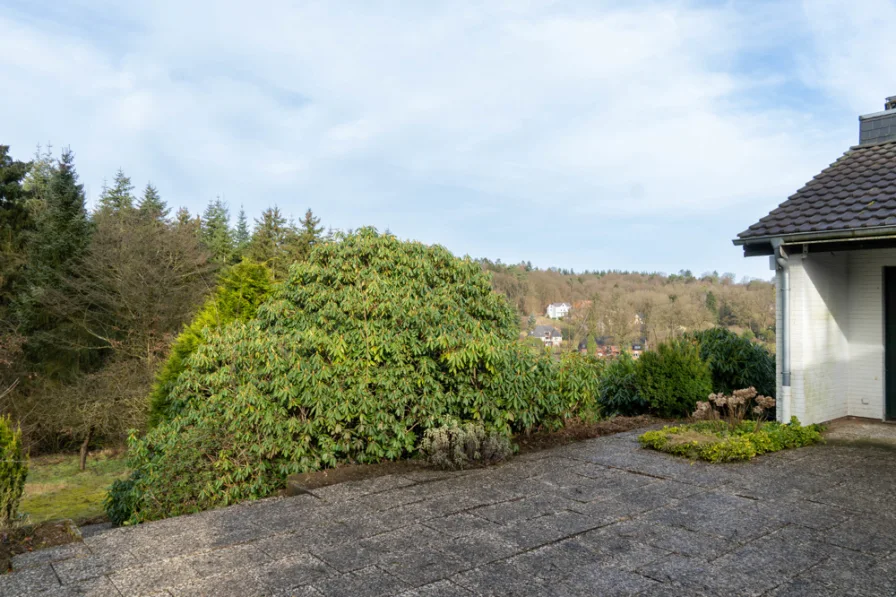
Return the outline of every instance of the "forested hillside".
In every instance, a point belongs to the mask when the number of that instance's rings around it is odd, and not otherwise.
[[[612,337],[618,344],[644,336],[652,345],[685,332],[719,325],[762,341],[774,348],[775,303],[774,284],[760,280],[746,280],[737,284],[733,274],[706,273],[697,278],[688,270],[675,274],[599,271],[577,273],[560,269],[539,270],[528,264],[507,265],[483,260],[483,267],[492,272],[494,289],[508,297],[522,318],[524,327],[533,327],[536,318],[544,316],[546,305],[555,302],[569,302],[574,307],[563,328],[564,338],[572,340],[573,344],[589,335]]]

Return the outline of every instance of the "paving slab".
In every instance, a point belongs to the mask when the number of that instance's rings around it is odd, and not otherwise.
[[[292,497],[274,498],[127,528],[93,529],[80,543],[15,557],[13,573],[0,576],[0,597],[149,596],[333,597],[338,596],[468,597],[474,595],[579,597],[597,595],[678,596],[785,596],[896,595],[896,516],[891,514],[896,476],[896,451],[869,444],[841,442],[762,456],[744,464],[718,465],[689,461],[642,449],[633,432],[563,446],[483,469],[453,472],[423,470],[336,485]]]

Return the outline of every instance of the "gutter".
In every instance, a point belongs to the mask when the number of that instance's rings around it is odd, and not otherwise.
[[[886,239],[896,236],[896,226],[878,226],[875,227],[837,231],[820,231],[782,235],[768,235],[735,239],[731,242],[736,246],[768,242],[774,245],[777,240],[778,245],[815,242],[821,242],[833,240],[859,240]]]
[[[778,420],[783,423],[789,422],[791,415],[791,334],[790,315],[791,311],[790,280],[788,257],[784,244],[784,239],[778,238],[770,240],[775,252],[774,258],[776,273],[776,287],[779,294],[781,310],[781,328],[780,332],[781,342],[782,376],[782,389],[779,398],[780,408],[778,412]]]

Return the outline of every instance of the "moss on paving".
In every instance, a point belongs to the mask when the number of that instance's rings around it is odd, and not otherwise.
[[[78,471],[78,455],[51,455],[32,458],[25,487],[25,493],[19,509],[28,516],[31,523],[67,518],[82,521],[104,515],[102,503],[108,489],[113,481],[124,477],[127,472],[125,456],[102,453],[88,457],[86,471]]]

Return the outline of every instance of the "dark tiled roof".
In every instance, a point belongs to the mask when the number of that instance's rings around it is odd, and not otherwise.
[[[536,326],[531,335],[541,337],[546,337],[544,336],[553,337],[561,337],[561,332],[557,329],[551,326],[541,325],[540,326]]]
[[[836,232],[885,226],[896,226],[896,142],[853,147],[778,207],[738,236],[742,241],[758,237],[820,232]]]

